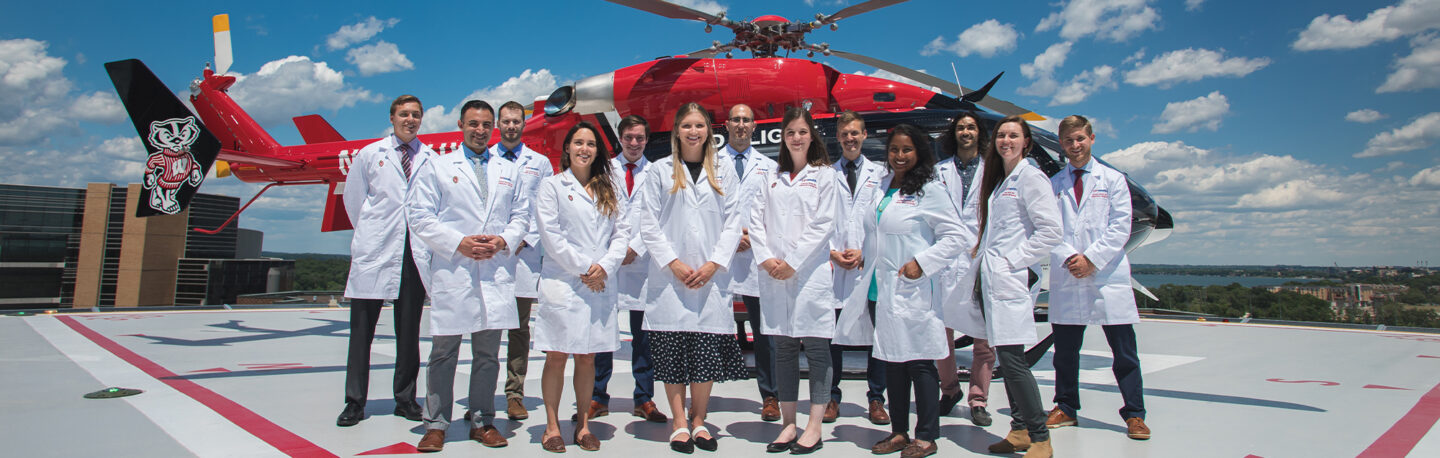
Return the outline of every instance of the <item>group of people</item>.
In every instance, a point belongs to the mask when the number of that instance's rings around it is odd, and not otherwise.
[[[629,311],[635,416],[671,425],[670,447],[677,452],[716,451],[719,443],[705,424],[713,383],[748,378],[732,313],[732,294],[740,296],[753,323],[762,419],[783,425],[765,451],[809,454],[824,447],[823,425],[837,419],[842,351],[867,350],[868,418],[893,432],[872,447],[873,453],[920,457],[936,453],[940,419],[964,399],[954,355],[955,330],[975,341],[968,391],[970,420],[979,427],[992,424],[986,401],[992,372],[1001,373],[1012,413],[1011,432],[989,451],[1051,457],[1049,429],[1078,423],[1078,354],[1086,325],[1102,325],[1115,357],[1114,372],[1126,404],[1120,412],[1133,439],[1148,439],[1133,323],[1138,322],[1124,249],[1130,230],[1130,199],[1125,176],[1090,158],[1093,131],[1087,119],[1073,115],[1059,124],[1067,169],[1051,179],[1024,158],[1033,146],[1029,124],[1019,116],[1001,119],[990,132],[975,113],[961,113],[940,138],[941,162],[927,132],[905,123],[887,131],[885,162],[877,165],[860,154],[867,132],[859,114],[841,113],[836,122],[841,158],[833,163],[809,111],[791,107],[783,115],[780,154],[772,160],[749,145],[756,123],[751,108],[735,104],[727,114],[728,144],[714,146],[711,113],[695,102],[679,107],[671,124],[669,155],[650,162],[643,153],[650,134],[647,120],[629,115],[617,127],[621,151],[611,158],[599,127],[580,121],[564,136],[557,174],[547,158],[523,146],[524,109],[509,101],[497,111],[479,100],[461,106],[462,150],[441,156],[416,139],[424,109],[413,96],[401,96],[390,107],[393,134],[356,152],[343,195],[355,231],[347,296],[352,298],[346,405],[336,423],[348,427],[364,419],[370,344],[383,300],[393,300],[397,346],[394,414],[426,423],[419,451],[440,451],[452,415],[454,378],[461,339],[470,334],[472,359],[467,414],[471,439],[493,448],[507,445],[494,423],[500,332],[509,330],[506,411],[512,421],[528,418],[523,389],[530,347],[546,353],[541,383],[546,423],[540,442],[545,451],[564,452],[559,416],[566,364],[574,356],[574,445],[586,451],[600,448],[588,420],[609,414],[607,386],[620,342],[618,311]],[[1050,317],[1055,338],[1056,405],[1046,417],[1024,348],[1038,342],[1028,271],[1048,259],[1051,266]],[[432,340],[424,408],[415,402],[420,307],[428,291]],[[803,429],[797,419],[801,353],[808,363],[809,410]],[[662,383],[669,418],[653,402],[655,379]],[[487,148],[497,118],[501,140]],[[911,435],[910,400],[917,414]]]

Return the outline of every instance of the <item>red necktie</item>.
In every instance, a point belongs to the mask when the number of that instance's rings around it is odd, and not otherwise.
[[[1073,169],[1074,177],[1074,190],[1076,203],[1079,204],[1082,199],[1083,193],[1083,183],[1082,176],[1085,170],[1081,169]]]
[[[412,159],[409,145],[405,143],[400,143],[399,148],[401,155],[402,168],[407,180],[411,175],[411,165]]]
[[[626,176],[625,176],[627,188],[627,195],[633,191],[634,177],[634,170],[637,166],[633,163],[625,163],[626,172]]]

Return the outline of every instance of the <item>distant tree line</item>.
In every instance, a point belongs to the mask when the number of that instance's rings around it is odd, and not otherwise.
[[[347,255],[335,255],[329,254],[264,252],[262,256],[286,259],[292,259],[296,261],[296,273],[294,289],[303,291],[341,291],[345,289],[351,258]]]
[[[1440,328],[1440,314],[1434,304],[1434,291],[1414,287],[1392,299],[1375,302],[1369,314],[1356,310],[1340,310],[1346,317],[1337,316],[1330,303],[1315,297],[1289,291],[1270,292],[1264,287],[1244,287],[1236,282],[1226,286],[1197,286],[1165,284],[1151,290],[1159,300],[1137,295],[1139,307],[1160,308],[1202,313],[1225,317],[1241,317],[1248,313],[1254,318],[1299,321],[1352,323],[1435,328]],[[1315,282],[1306,286],[1317,286]]]

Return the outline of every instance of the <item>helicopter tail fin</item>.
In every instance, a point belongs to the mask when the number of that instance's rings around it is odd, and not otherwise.
[[[139,60],[131,59],[106,63],[105,67],[127,112],[144,144],[148,155],[144,162],[145,172],[141,185],[140,205],[137,205],[136,216],[169,215],[179,213],[186,208],[211,168],[221,147],[220,142],[188,108]]]

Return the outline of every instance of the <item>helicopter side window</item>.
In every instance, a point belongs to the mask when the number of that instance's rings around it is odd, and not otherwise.
[[[891,92],[877,92],[873,94],[873,102],[893,102],[897,99],[895,93]]]

